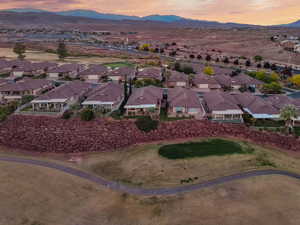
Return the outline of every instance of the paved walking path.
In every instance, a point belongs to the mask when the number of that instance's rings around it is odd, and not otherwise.
[[[219,178],[209,181],[192,185],[168,188],[147,189],[143,188],[127,186],[113,181],[109,181],[95,175],[73,168],[61,165],[56,163],[37,160],[32,159],[28,159],[16,157],[0,157],[0,161],[11,162],[32,165],[54,169],[95,183],[115,191],[125,192],[130,194],[147,196],[152,195],[170,195],[193,191],[215,186],[221,184],[227,183],[232,181],[239,180],[247,178],[268,175],[280,175],[289,177],[300,180],[300,175],[295,173],[279,170],[268,170],[254,171],[246,172],[224,177]]]

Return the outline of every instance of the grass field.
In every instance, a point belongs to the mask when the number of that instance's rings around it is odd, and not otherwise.
[[[218,224],[227,225],[264,225],[268,224],[277,225],[287,224],[296,225],[300,224],[300,182],[292,179],[279,176],[258,177],[218,186],[211,188],[180,195],[164,197],[141,197],[113,192],[77,178],[49,169],[11,163],[0,162],[0,214],[0,225],[72,225],[76,224],[93,225],[178,225],[186,224],[193,225],[214,225]]]
[[[159,154],[164,157],[170,159],[181,159],[197,157],[220,156],[235,154],[249,154],[253,152],[252,148],[243,147],[243,146],[235,142],[226,140],[218,139],[213,139],[200,142],[190,142],[186,143],[174,144],[163,146],[159,149]]]
[[[160,156],[158,152],[161,147],[171,144],[176,144],[178,143],[168,143],[153,144],[134,147],[120,152],[113,152],[89,155],[84,158],[79,166],[84,169],[106,178],[106,179],[119,181],[129,185],[148,187],[163,187],[180,186],[187,183],[183,181],[189,180],[192,183],[210,180],[221,176],[234,174],[235,173],[257,169],[271,168],[286,169],[300,173],[300,162],[296,159],[285,154],[274,150],[270,150],[243,142],[236,142],[244,149],[254,151],[250,154],[229,154],[221,156],[217,155],[213,155],[206,157],[171,160]],[[223,151],[223,147],[219,147],[217,151]],[[193,140],[196,142],[201,140]]]
[[[116,62],[114,63],[108,63],[104,64],[105,66],[110,67],[113,69],[121,67],[134,67],[134,64],[133,64],[129,62]]]
[[[68,57],[63,61],[66,62],[72,62],[84,64],[95,64],[114,63],[118,63],[123,60],[119,58],[107,57],[92,57],[82,56],[80,57]],[[35,61],[58,61],[58,58],[56,54],[43,52],[39,51],[35,51],[27,50],[26,55],[26,60]],[[16,59],[16,56],[10,48],[0,48],[0,57],[5,57],[9,59]]]

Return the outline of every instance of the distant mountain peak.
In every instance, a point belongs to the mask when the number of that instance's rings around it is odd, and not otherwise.
[[[170,23],[176,23],[184,25],[195,26],[203,26],[226,27],[254,27],[255,25],[244,24],[234,23],[222,23],[214,21],[198,20],[186,18],[175,15],[165,15],[155,14],[143,17],[125,15],[105,13],[100,13],[96,11],[92,10],[84,9],[78,9],[65,11],[55,12],[32,8],[15,8],[13,9],[0,10],[0,11],[4,11],[20,13],[54,13],[58,15],[64,16],[75,17],[82,17],[92,19],[116,20],[122,20],[145,21],[150,21]],[[279,25],[277,26],[294,27],[300,27],[300,20],[289,24]]]
[[[14,12],[21,13],[34,12],[39,13],[46,12],[44,13],[48,12],[48,11],[40,9],[28,8],[14,8],[10,9],[0,10],[3,11]]]
[[[155,15],[151,15],[143,17],[142,19],[147,20],[155,21],[170,22],[174,22],[186,19],[184,18],[179,16],[173,15],[165,15],[153,14]]]

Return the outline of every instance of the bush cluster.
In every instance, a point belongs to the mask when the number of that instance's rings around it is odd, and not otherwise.
[[[153,130],[156,130],[158,126],[159,122],[160,121],[154,120],[149,116],[150,117],[142,117],[137,119],[135,123],[139,130],[146,132],[149,132]]]

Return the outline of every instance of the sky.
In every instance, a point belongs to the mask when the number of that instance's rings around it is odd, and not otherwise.
[[[77,9],[82,9],[95,10],[102,13],[109,13],[142,16],[153,15],[151,14],[176,15],[188,18],[224,22],[234,22],[251,24],[268,25],[289,23],[300,20],[300,4],[299,0],[0,0],[0,9],[19,8],[35,8],[55,11],[59,11]]]

